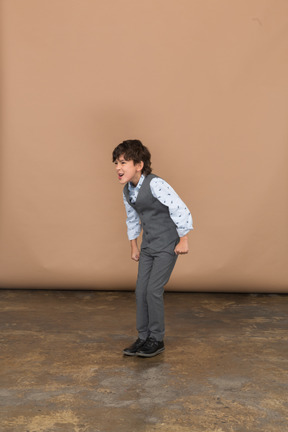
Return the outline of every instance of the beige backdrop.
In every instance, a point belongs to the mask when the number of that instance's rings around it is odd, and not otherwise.
[[[0,287],[133,289],[138,265],[130,260],[130,247],[126,236],[125,213],[122,201],[122,187],[118,184],[111,158],[112,149],[124,139],[139,138],[151,150],[154,171],[170,183],[190,208],[196,229],[190,235],[190,254],[179,259],[167,289],[199,291],[259,291],[288,292],[287,116],[288,112],[288,1],[282,0],[2,0],[1,64],[1,211],[0,234]]]

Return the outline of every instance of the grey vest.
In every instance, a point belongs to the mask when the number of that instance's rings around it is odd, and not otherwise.
[[[136,210],[140,218],[143,231],[142,243],[141,248],[148,248],[154,251],[165,251],[173,253],[174,248],[179,239],[176,227],[170,216],[168,207],[164,205],[156,198],[155,199],[151,192],[150,185],[151,180],[157,176],[153,174],[149,174],[145,178],[140,189],[135,203],[134,204],[130,202],[128,184],[125,185],[124,189],[124,193],[128,203]]]

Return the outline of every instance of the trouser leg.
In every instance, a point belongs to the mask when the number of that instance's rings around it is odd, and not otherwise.
[[[148,328],[149,324],[149,319],[147,299],[147,288],[152,267],[154,258],[150,255],[144,251],[141,251],[140,256],[138,267],[138,274],[136,286],[136,326],[138,333],[138,337],[145,340],[149,336],[149,332]]]
[[[165,332],[164,311],[164,301],[163,297],[164,291],[164,287],[169,280],[177,259],[177,255],[166,252],[162,252],[154,255],[152,268],[149,273],[149,278],[146,290],[147,292],[148,320],[149,318],[148,330],[149,336],[153,336],[156,340],[161,341],[163,340]]]

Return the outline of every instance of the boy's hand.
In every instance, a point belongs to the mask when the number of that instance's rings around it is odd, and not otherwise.
[[[187,235],[182,237],[181,237],[179,242],[176,246],[174,250],[175,254],[178,255],[183,254],[187,254],[189,252],[188,243],[188,239]]]
[[[139,261],[140,255],[139,249],[137,244],[137,240],[135,239],[136,240],[131,240],[131,259],[137,262]]]
[[[135,261],[139,261],[140,255],[139,249],[138,248],[134,250],[132,248],[131,251],[131,259],[133,259]]]

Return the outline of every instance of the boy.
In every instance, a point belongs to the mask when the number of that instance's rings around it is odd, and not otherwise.
[[[123,198],[127,216],[127,231],[131,246],[131,259],[139,262],[136,289],[136,318],[138,338],[132,345],[124,349],[123,354],[129,356],[152,357],[164,351],[164,303],[163,299],[164,287],[169,279],[179,254],[188,254],[188,232],[193,229],[191,214],[186,206],[173,189],[162,179],[152,174],[150,151],[138,140],[125,140],[113,150],[112,159],[116,166],[119,183],[125,185],[123,192]],[[143,227],[143,234],[140,252],[136,241]]]

